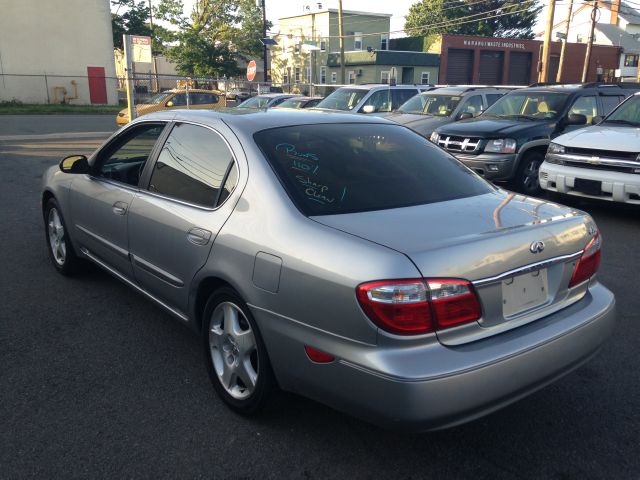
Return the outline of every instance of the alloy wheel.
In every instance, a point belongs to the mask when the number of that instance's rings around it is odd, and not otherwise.
[[[65,262],[67,254],[66,247],[64,227],[59,214],[56,208],[51,208],[49,212],[47,224],[49,241],[50,248],[54,259],[58,265],[63,266]]]

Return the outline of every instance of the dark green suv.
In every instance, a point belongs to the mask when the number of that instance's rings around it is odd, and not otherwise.
[[[431,141],[448,151],[470,168],[493,182],[510,181],[513,188],[527,194],[539,193],[538,169],[544,159],[547,148],[553,138],[563,133],[597,122],[616,107],[620,102],[640,88],[637,84],[624,85],[590,84],[566,85],[537,85],[513,91],[502,97],[478,117],[442,126],[431,135]]]

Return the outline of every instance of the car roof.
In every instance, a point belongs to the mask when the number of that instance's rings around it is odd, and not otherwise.
[[[428,85],[419,85],[399,84],[394,86],[387,84],[355,84],[343,86],[338,89],[346,89],[348,88],[353,89],[357,89],[368,90],[376,88],[403,89],[407,89],[410,88],[415,89],[428,87]]]
[[[217,90],[197,89],[193,88],[189,88],[189,93],[215,93],[217,94],[221,92]],[[186,89],[179,89],[175,88],[161,93],[186,93]]]
[[[271,128],[300,125],[330,123],[378,123],[396,125],[395,123],[379,117],[356,115],[349,113],[337,113],[333,111],[298,109],[241,109],[228,108],[217,110],[190,110],[184,109],[168,110],[151,113],[140,117],[134,122],[147,121],[189,121],[209,126],[213,126],[222,121],[231,127],[240,129],[249,134]]]
[[[315,96],[295,96],[297,97],[292,97],[291,100],[307,101],[319,99],[323,99],[325,97]]]
[[[442,87],[424,92],[422,92],[418,95],[437,95],[441,94],[462,95],[468,93],[479,91],[487,92],[488,91],[508,92],[514,89],[509,88],[493,87],[478,87],[456,86],[452,86],[448,87]]]
[[[296,97],[301,97],[301,95],[296,94],[276,93],[263,93],[265,94],[261,94],[257,95],[257,97],[270,98],[274,98],[289,97],[291,98]]]

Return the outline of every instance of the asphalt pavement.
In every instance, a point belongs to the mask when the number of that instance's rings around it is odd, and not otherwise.
[[[40,179],[43,171],[66,154],[90,152],[103,137],[0,142],[0,250],[2,307],[0,311],[0,478],[250,478],[537,479],[640,479],[640,375],[638,371],[638,340],[640,336],[640,297],[637,293],[639,254],[640,209],[590,202],[571,202],[593,214],[604,236],[603,261],[598,278],[617,294],[619,320],[617,331],[594,360],[554,384],[494,414],[454,429],[417,435],[386,431],[301,397],[279,394],[259,418],[245,418],[231,413],[215,395],[207,377],[199,339],[191,331],[139,295],[98,269],[76,278],[63,278],[50,266],[45,245],[40,200]]]

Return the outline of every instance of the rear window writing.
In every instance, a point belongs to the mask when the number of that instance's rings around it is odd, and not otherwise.
[[[306,215],[323,215],[395,208],[442,201],[491,192],[492,187],[463,166],[455,159],[432,144],[428,140],[401,126],[378,124],[320,124],[275,128],[255,133],[254,138],[295,204]]]

